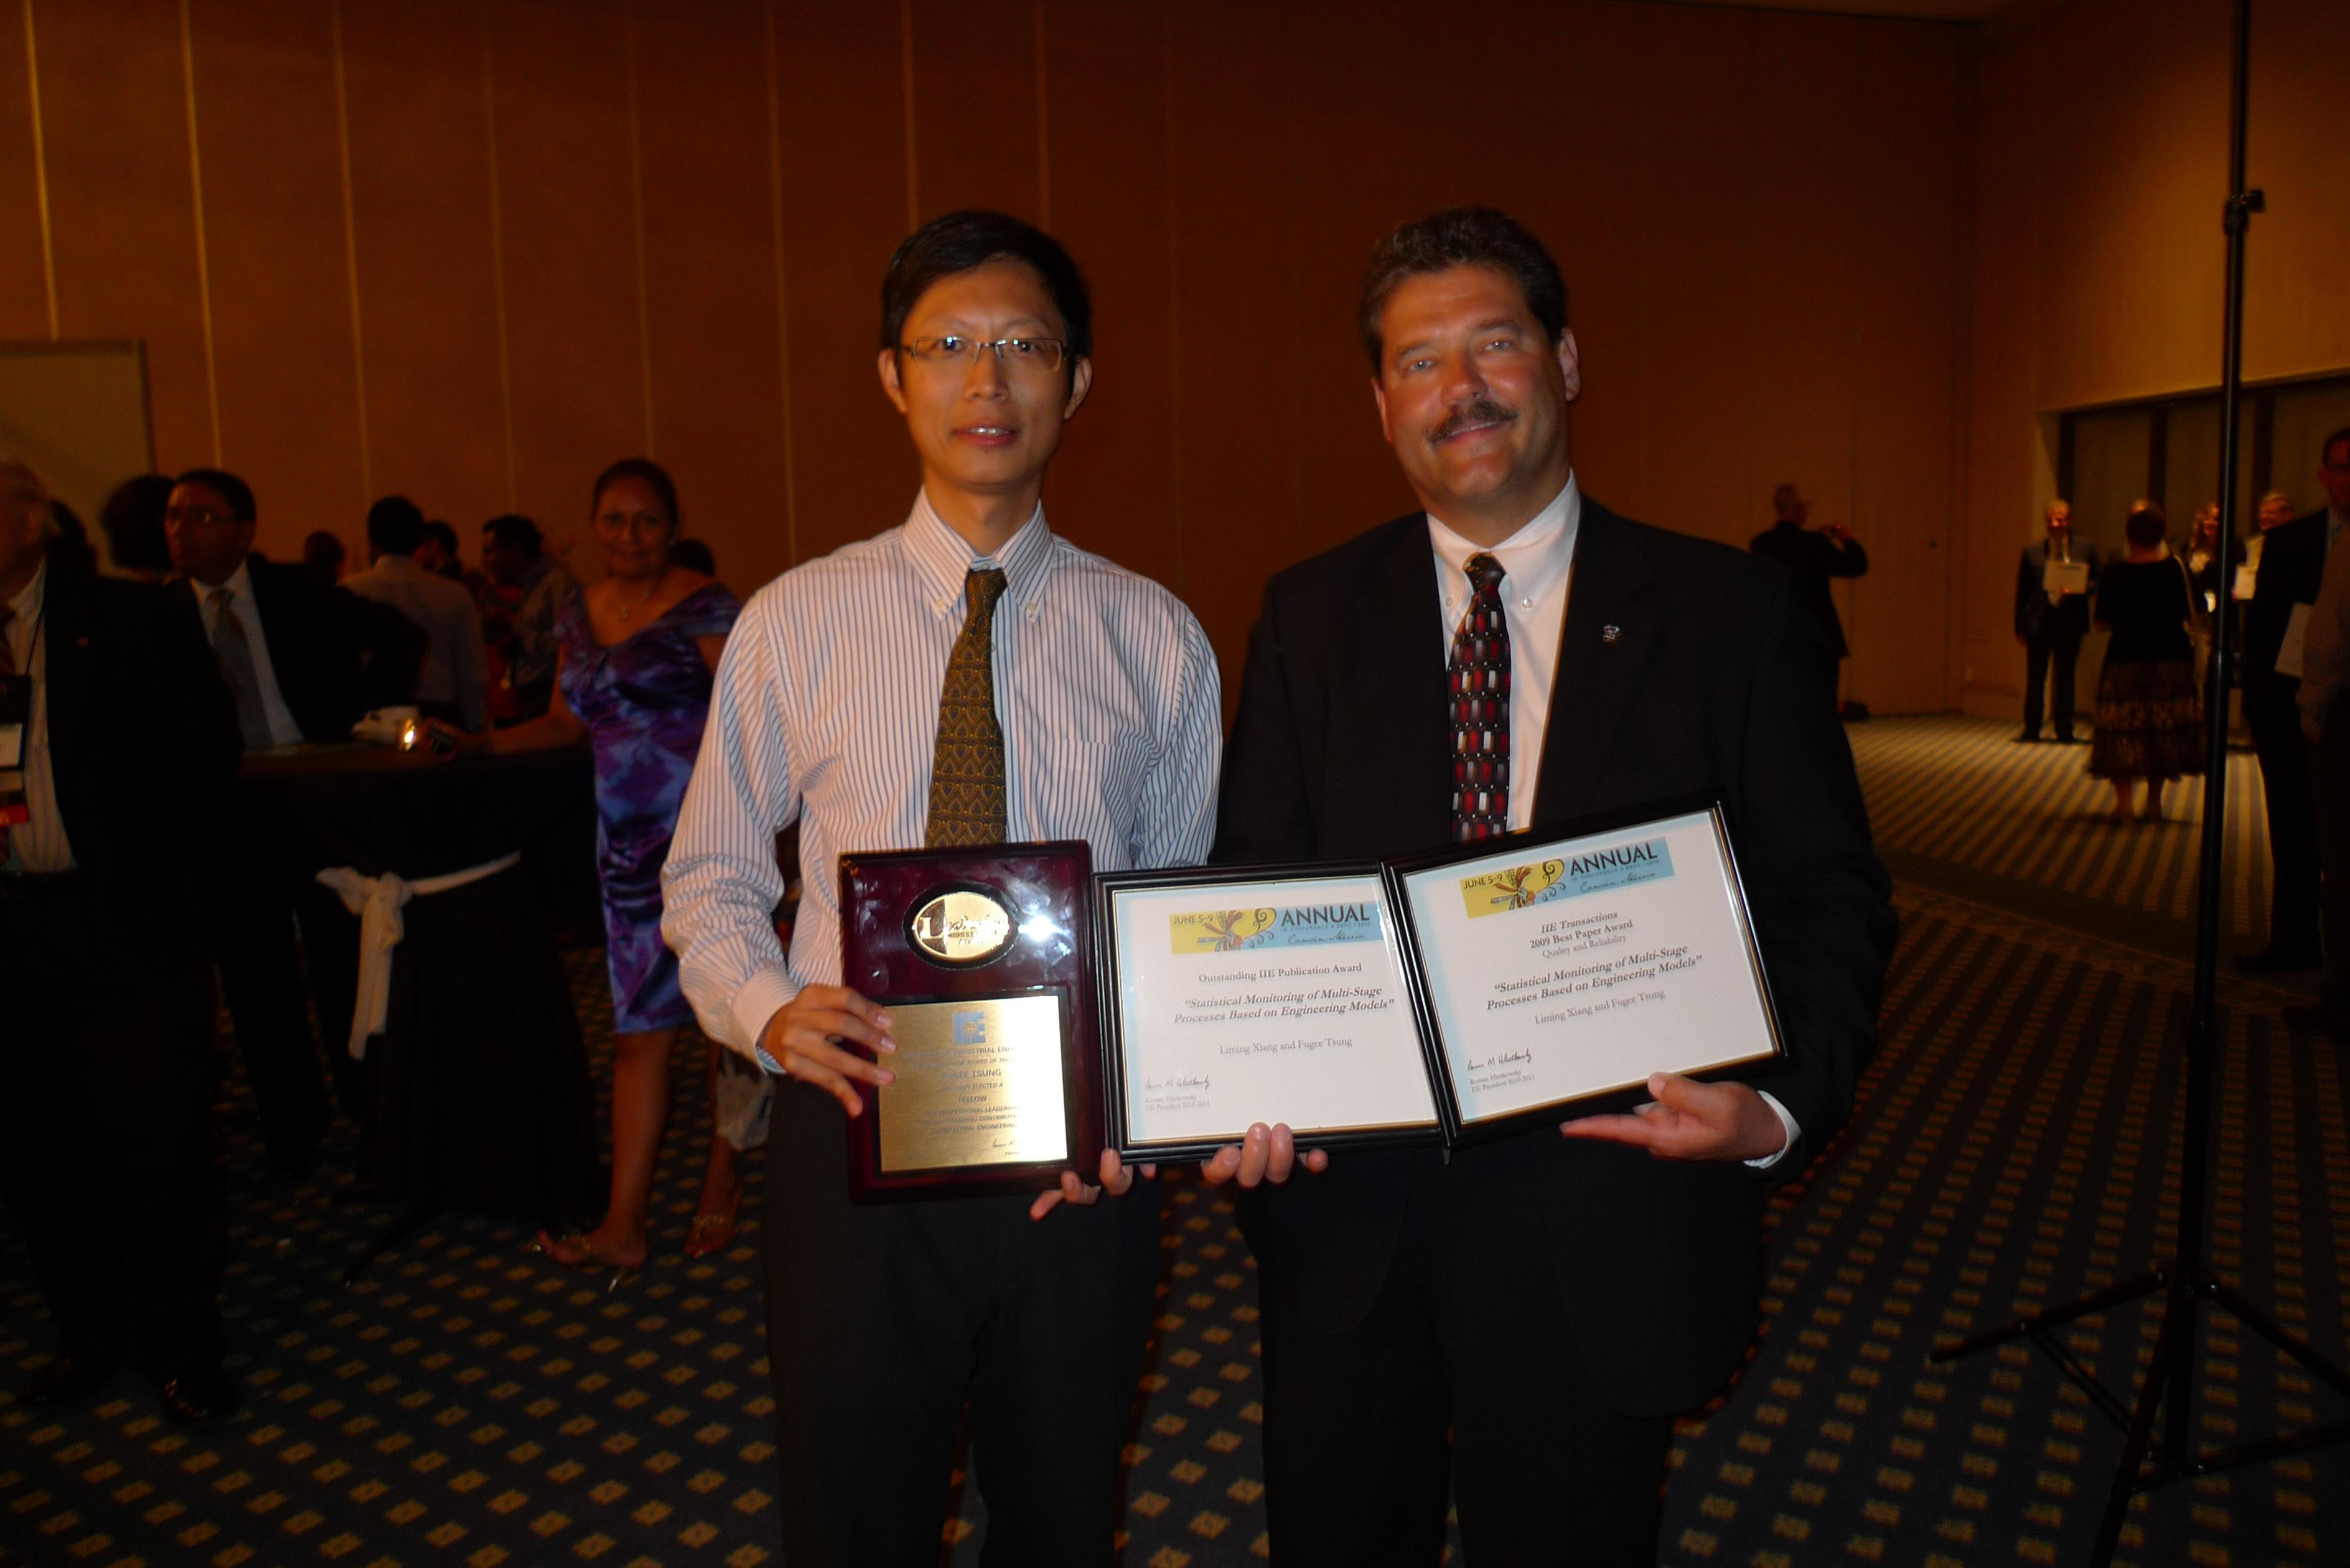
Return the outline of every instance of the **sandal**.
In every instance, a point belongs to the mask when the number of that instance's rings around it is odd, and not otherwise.
[[[682,1249],[686,1256],[698,1258],[722,1251],[733,1243],[736,1231],[736,1215],[731,1211],[723,1214],[696,1213],[691,1220],[689,1237]]]
[[[623,1263],[600,1255],[590,1232],[577,1231],[557,1237],[542,1231],[531,1247],[559,1265],[577,1270],[605,1268],[612,1271],[605,1291],[609,1293],[636,1273],[642,1265]],[[577,1256],[567,1258],[562,1254],[567,1251]]]

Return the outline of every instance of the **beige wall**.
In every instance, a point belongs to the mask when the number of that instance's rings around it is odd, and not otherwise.
[[[1941,707],[1962,414],[1966,30],[1952,26],[1656,5],[1508,0],[1463,15],[1442,5],[1241,0],[12,0],[0,36],[0,210],[20,214],[17,243],[0,246],[0,337],[143,337],[151,352],[157,458],[167,468],[220,460],[255,482],[273,552],[323,525],[354,539],[369,496],[399,488],[466,533],[509,506],[579,536],[589,476],[611,458],[647,450],[676,468],[688,516],[738,588],[901,517],[915,475],[870,369],[879,269],[913,220],[978,202],[1046,220],[1087,265],[1098,291],[1099,394],[1073,431],[1050,497],[1060,526],[1184,593],[1233,666],[1265,573],[1408,506],[1376,431],[1349,316],[1360,257],[1396,220],[1461,200],[1504,203],[1546,236],[1568,271],[1589,387],[1576,422],[1578,464],[1589,491],[1636,516],[1733,541],[1765,524],[1772,486],[1791,477],[1869,543],[1876,571],[1846,595],[1857,694],[1881,709]],[[1497,72],[1553,88],[1496,92]]]
[[[2205,0],[2058,0],[2021,5],[1980,31],[1976,61],[1974,210],[1962,596],[1957,670],[1968,707],[2002,712],[2020,698],[2022,661],[2011,635],[2015,563],[2054,485],[2053,411],[2216,385],[2220,370],[2230,50],[2229,7]],[[2248,243],[2245,375],[2258,380],[2350,368],[2350,139],[2339,112],[2342,0],[2262,0],[2254,8],[2247,179],[2266,192],[2268,213],[2253,220]],[[2279,473],[2314,464],[2314,454],[2277,451]]]

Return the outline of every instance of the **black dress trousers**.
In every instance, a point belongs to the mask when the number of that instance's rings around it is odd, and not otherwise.
[[[10,1078],[0,1098],[0,1189],[16,1217],[57,1329],[59,1352],[101,1364],[126,1359],[157,1380],[217,1367],[223,1351],[216,1294],[224,1262],[224,1185],[213,1141],[209,1096],[212,1004],[209,957],[193,931],[149,916],[156,901],[152,889],[121,889],[112,898],[78,875],[59,882],[0,890],[0,993],[9,1012],[0,1054]]]
[[[784,1560],[797,1568],[938,1568],[956,1432],[968,1402],[972,1474],[988,1512],[982,1560],[988,1568],[1106,1568],[1120,1509],[1119,1454],[1129,1435],[1159,1270],[1159,1185],[1139,1179],[1128,1195],[1029,1219],[1029,1196],[851,1203],[847,1190],[846,1116],[828,1093],[785,1079],[775,1095],[763,1238],[771,1369],[775,1389]]]
[[[2062,742],[2074,738],[2076,675],[2082,639],[2076,628],[2052,613],[2027,642],[2027,673],[2022,726],[2024,734],[2038,735],[2045,711],[2053,718],[2054,735]],[[2043,711],[2043,691],[2053,674],[2053,698]]]
[[[1412,1186],[1384,1285],[1365,1319],[1341,1333],[1312,1320],[1281,1247],[1258,1245],[1266,1367],[1266,1498],[1272,1560],[1288,1568],[1433,1568],[1442,1558],[1449,1480],[1467,1562],[1481,1568],[1649,1568],[1655,1562],[1673,1417],[1623,1415],[1592,1389],[1569,1324],[1534,1179],[1538,1132],[1433,1161]]]

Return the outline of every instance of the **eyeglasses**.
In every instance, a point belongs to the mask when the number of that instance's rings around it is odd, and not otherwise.
[[[1047,337],[1014,337],[993,340],[982,340],[959,335],[920,337],[902,345],[902,351],[922,362],[944,366],[971,367],[983,350],[993,350],[998,365],[1014,373],[1051,374],[1060,369],[1066,353],[1066,346],[1062,340]]]

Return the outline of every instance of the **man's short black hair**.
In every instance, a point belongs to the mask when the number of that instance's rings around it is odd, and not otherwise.
[[[1048,234],[1015,217],[984,209],[951,213],[923,225],[901,243],[891,257],[882,283],[880,348],[900,349],[906,320],[924,293],[940,281],[1000,260],[1018,261],[1037,274],[1060,317],[1069,361],[1091,356],[1091,300],[1082,272],[1065,248]]]
[[[445,521],[436,520],[424,523],[421,538],[437,543],[446,556],[452,559],[460,556],[460,547],[455,529]]]
[[[108,540],[108,554],[117,566],[128,570],[170,572],[172,567],[163,518],[175,481],[165,475],[151,473],[127,480],[110,493],[100,510],[99,528]]]
[[[245,482],[233,472],[214,468],[195,468],[180,473],[172,483],[176,484],[200,484],[211,489],[229,504],[234,521],[253,522],[258,518],[254,493]]]
[[[2332,454],[2336,447],[2350,444],[2350,426],[2334,431],[2320,445],[2320,459],[2322,466],[2332,466]],[[2350,463],[2350,452],[2345,452],[2345,462]]]
[[[527,558],[536,559],[543,553],[543,535],[532,518],[519,514],[509,514],[492,518],[484,524],[484,535],[504,547],[516,550]]]
[[[1400,226],[1374,246],[1363,279],[1357,324],[1376,377],[1381,371],[1384,350],[1379,324],[1385,306],[1396,288],[1410,277],[1434,274],[1462,265],[1482,265],[1499,272],[1515,283],[1554,346],[1566,329],[1566,288],[1557,265],[1543,244],[1513,219],[1495,208],[1472,206],[1448,209]]]
[[[412,556],[423,540],[425,521],[420,508],[405,495],[393,494],[381,498],[370,506],[367,519],[367,536],[369,546],[379,554]]]

